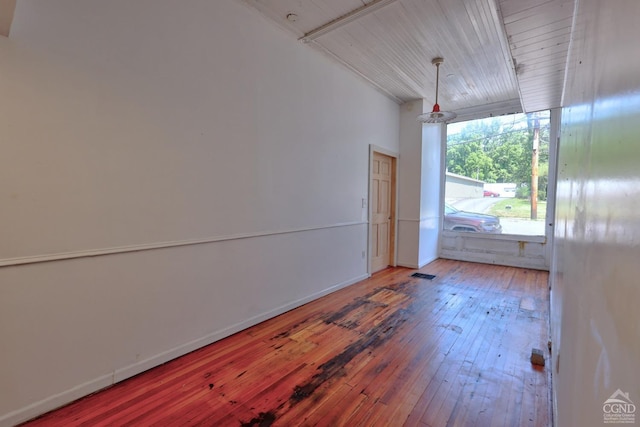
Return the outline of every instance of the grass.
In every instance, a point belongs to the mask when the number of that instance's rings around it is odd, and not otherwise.
[[[496,203],[489,209],[488,213],[501,217],[529,219],[531,218],[531,207],[529,199],[522,199],[510,198],[508,199],[502,200]],[[538,220],[544,220],[546,211],[546,201],[538,201],[537,208],[537,216]]]

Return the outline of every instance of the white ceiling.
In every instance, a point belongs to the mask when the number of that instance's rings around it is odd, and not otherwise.
[[[439,103],[442,109],[456,111],[461,119],[466,116],[509,112],[521,109],[528,112],[561,106],[561,102],[566,60],[574,11],[574,0],[241,0],[257,9],[300,40],[332,57],[398,102],[424,98],[432,104],[435,100],[435,68],[430,61],[435,57],[444,57],[445,61],[440,70]],[[16,0],[0,0],[0,35],[8,36]],[[287,19],[288,14],[295,14],[297,18],[294,22]]]
[[[574,11],[574,0],[500,0],[500,7],[506,32],[509,38],[509,45],[516,69],[524,111],[535,111],[560,106],[564,81],[566,62]]]
[[[553,0],[241,0],[260,11],[300,40],[326,53],[369,82],[384,93],[399,102],[422,98],[434,103],[436,71],[430,60],[435,57],[445,57],[445,62],[440,68],[439,103],[442,109],[459,112],[508,112],[523,107],[525,111],[533,111],[560,106],[565,65],[573,12],[573,1]],[[288,14],[296,14],[295,21],[287,19]]]

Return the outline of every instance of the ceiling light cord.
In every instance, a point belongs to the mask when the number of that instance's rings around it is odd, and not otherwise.
[[[439,66],[444,62],[443,58],[438,57],[432,60],[432,64],[436,66],[436,84],[435,103],[432,112],[419,115],[417,118],[417,120],[423,123],[444,123],[457,117],[457,113],[446,111],[441,111],[438,103],[439,83]]]
[[[436,87],[435,100],[435,104],[438,105],[438,101],[439,83],[439,69],[440,63],[436,63]]]

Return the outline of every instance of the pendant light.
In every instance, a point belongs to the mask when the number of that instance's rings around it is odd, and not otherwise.
[[[443,123],[453,119],[458,116],[456,113],[447,111],[440,111],[440,107],[438,103],[438,96],[439,74],[439,66],[444,62],[443,58],[438,57],[432,60],[432,64],[436,66],[436,88],[435,103],[432,112],[419,115],[417,118],[417,120],[423,123]]]

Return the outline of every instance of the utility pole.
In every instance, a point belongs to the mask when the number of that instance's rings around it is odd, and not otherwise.
[[[539,156],[538,152],[540,132],[539,119],[536,115],[534,119],[532,158],[531,190],[530,192],[531,210],[531,220],[537,220],[537,209],[538,187],[538,162]]]

